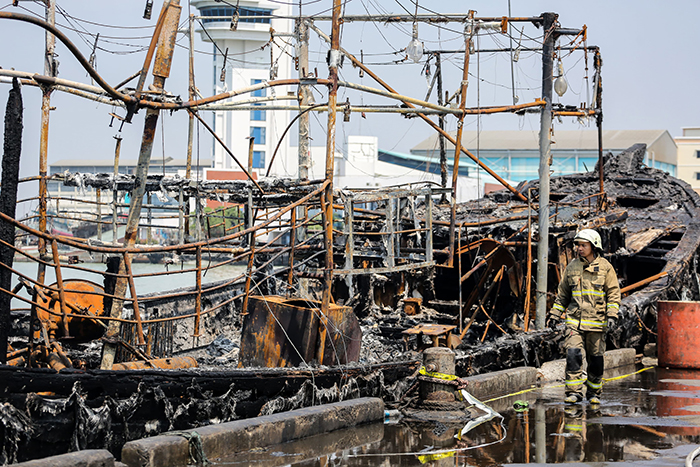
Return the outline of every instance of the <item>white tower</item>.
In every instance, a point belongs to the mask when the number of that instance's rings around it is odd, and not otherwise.
[[[213,43],[214,63],[214,75],[213,90],[214,94],[246,87],[273,79],[283,79],[291,77],[291,56],[295,55],[293,37],[276,37],[273,44],[271,40],[271,28],[277,33],[293,33],[293,21],[287,18],[291,16],[291,2],[273,2],[262,0],[224,1],[194,0],[190,3],[198,9],[204,28],[199,28],[202,40]],[[244,167],[248,159],[249,136],[255,136],[254,147],[253,170],[264,177],[276,146],[289,121],[289,111],[265,111],[265,103],[259,103],[260,110],[240,111],[214,111],[214,129]],[[297,176],[298,164],[295,156],[289,157],[288,135],[280,147],[270,172],[270,176]],[[213,157],[215,169],[225,169],[238,170],[238,166],[218,143],[214,143]],[[237,100],[258,97],[285,96],[291,89],[286,85],[273,88],[267,88],[233,98]],[[225,80],[221,81],[223,66],[225,67]],[[224,55],[228,49],[226,64],[224,65]],[[281,100],[282,104],[289,104],[288,100]]]

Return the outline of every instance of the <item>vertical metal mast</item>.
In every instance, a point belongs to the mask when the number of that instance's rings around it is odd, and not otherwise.
[[[555,37],[555,25],[558,14],[550,13],[542,13],[544,36],[543,50],[542,99],[546,102],[541,111],[541,120],[539,144],[540,150],[539,183],[539,230],[536,299],[536,330],[544,329],[547,303],[547,298],[549,231],[549,194],[551,155],[552,96],[553,70],[553,56]]]
[[[460,154],[462,150],[462,144],[463,124],[465,113],[461,113],[459,117],[457,134],[455,140],[455,154],[453,160],[452,187],[451,202],[451,218],[449,245],[450,252],[449,259],[449,265],[451,268],[454,263],[455,241],[456,205],[457,191],[457,186],[459,171]],[[469,72],[470,50],[471,46],[472,36],[476,33],[473,19],[474,15],[474,11],[470,10],[468,14],[469,22],[465,29],[465,48],[463,70],[463,74],[460,89],[460,110],[464,111],[466,107],[466,100]]]
[[[329,76],[330,84],[328,100],[328,123],[326,153],[326,169],[325,173],[326,185],[323,195],[323,213],[325,233],[324,237],[326,252],[326,266],[324,270],[324,283],[322,301],[322,323],[319,333],[319,347],[317,353],[317,359],[320,364],[323,360],[327,333],[327,314],[330,310],[333,270],[333,188],[336,122],[336,114],[338,70],[341,58],[340,45],[340,26],[341,0],[333,0],[331,44],[329,67]]]
[[[51,97],[52,87],[45,83],[42,87],[42,105],[39,156],[39,232],[47,232],[47,195],[48,149],[49,117],[51,105]],[[44,75],[52,77],[56,77],[55,46],[55,36],[47,30],[45,35]],[[55,27],[55,15],[56,9],[55,0],[46,0],[46,22]],[[36,313],[36,304],[31,306],[30,333],[29,347],[31,356],[33,350],[33,330]],[[42,262],[38,262],[37,279],[38,284],[44,284],[45,280],[46,265]],[[40,237],[38,241],[38,250],[40,258],[44,258],[47,253],[46,240]],[[36,303],[36,295],[31,301]],[[28,365],[31,366],[31,358]]]
[[[147,109],[141,146],[135,176],[135,183],[131,196],[131,202],[127,223],[124,243],[127,248],[134,245],[137,237],[138,227],[146,184],[155,133],[159,116],[159,110],[153,109]],[[169,76],[181,7],[178,0],[165,1],[163,5],[163,11],[159,19],[163,21],[162,25],[156,26],[156,33],[160,32],[162,26],[162,33],[158,39],[157,48],[153,71],[154,78],[153,85],[156,90],[162,91],[167,77]],[[113,364],[117,346],[114,342],[120,331],[120,323],[116,320],[111,320],[106,332],[101,365],[101,369],[111,369]],[[123,256],[119,265],[119,276],[116,282],[114,293],[115,297],[124,297],[128,283],[125,261]],[[114,318],[121,317],[123,299],[113,299],[110,316]],[[140,331],[139,338],[143,338]],[[136,315],[138,310],[134,309]]]

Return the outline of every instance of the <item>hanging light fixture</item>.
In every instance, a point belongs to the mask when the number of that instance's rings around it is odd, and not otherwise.
[[[418,30],[417,23],[413,23],[413,32],[412,39],[406,48],[406,52],[408,57],[416,63],[420,61],[423,56],[423,46],[422,42],[418,38]]]
[[[568,88],[568,85],[564,77],[563,65],[560,59],[558,62],[558,75],[554,83],[554,89],[557,94],[561,97],[565,94]]]

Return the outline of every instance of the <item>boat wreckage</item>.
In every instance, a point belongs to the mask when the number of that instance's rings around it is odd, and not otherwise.
[[[513,187],[501,179],[506,188],[467,203],[455,203],[456,170],[451,186],[423,183],[369,190],[339,189],[333,186],[333,156],[327,156],[326,176],[323,180],[252,178],[236,181],[201,181],[146,173],[159,113],[165,110],[188,110],[191,121],[208,127],[199,115],[207,104],[235,96],[237,92],[183,102],[163,92],[179,16],[178,1],[165,2],[156,30],[167,39],[154,38],[136,90],[109,86],[55,25],[29,16],[0,11],[0,21],[19,20],[42,26],[67,46],[100,87],[79,85],[57,78],[51,68],[41,75],[2,69],[0,75],[13,79],[5,117],[5,140],[0,201],[0,325],[2,400],[0,407],[1,462],[10,463],[75,450],[104,447],[116,454],[126,441],[161,433],[365,396],[381,397],[390,408],[409,408],[437,393],[433,408],[454,408],[456,401],[443,398],[445,381],[434,381],[422,371],[423,351],[448,348],[456,353],[453,372],[461,377],[526,365],[535,366],[561,356],[562,328],[548,327],[544,316],[554,297],[559,276],[573,255],[572,240],[578,228],[597,228],[623,287],[621,319],[609,335],[608,346],[641,348],[656,341],[656,301],[700,299],[697,252],[700,198],[687,184],[642,163],[646,147],[638,144],[619,154],[602,154],[594,172],[549,178],[545,149],[543,178]],[[63,184],[112,194],[113,203],[96,202],[96,208],[115,213],[111,221],[101,214],[90,221],[101,229],[127,227],[123,243],[54,235],[47,228],[46,153],[38,177],[18,178],[22,125],[21,87],[40,86],[48,113],[51,91],[66,91],[123,108],[129,122],[138,108],[147,110],[138,173],[118,174],[119,140],[115,151],[115,173],[68,173],[50,176]],[[507,28],[509,21],[531,23],[549,32],[543,46],[543,98],[532,103],[503,107],[500,111],[519,112],[531,109],[542,113],[545,141],[554,115],[593,117],[602,122],[602,88],[600,51],[584,45],[578,50],[594,57],[597,96],[594,108],[552,108],[553,41],[560,36],[580,37],[582,30],[559,29],[554,13],[532,18],[475,18],[472,11],[457,20],[468,25],[459,108],[433,104],[399,95],[339,44],[340,1],[333,8],[329,80],[306,75],[283,85],[328,86],[328,154],[333,154],[338,85],[337,67],[341,53],[387,89],[373,93],[396,99],[439,131],[453,151],[456,168],[461,154],[480,162],[459,143],[464,116],[495,111],[465,108],[470,42],[480,27]],[[180,200],[173,216],[179,219],[177,242],[167,245],[143,245],[136,242],[139,228],[151,229],[140,214],[153,193]],[[38,229],[15,216],[18,183],[40,180]],[[156,276],[166,285],[172,276],[184,274],[194,277],[190,287],[139,295],[135,279]],[[449,134],[420,111],[428,109],[460,119],[457,135]],[[137,274],[132,266],[136,258],[170,259],[163,271]],[[207,272],[240,263],[240,274],[221,281],[204,283]],[[129,218],[124,221],[115,212],[123,193],[130,193]],[[15,267],[18,259],[36,262],[38,274],[32,278]],[[149,93],[142,90],[155,51],[154,83]],[[207,199],[225,207],[206,213],[202,207]],[[20,244],[35,242],[39,255],[28,254]],[[87,259],[107,265],[98,270],[80,264]],[[54,272],[55,283],[47,284],[47,270]],[[302,114],[310,109],[300,93]],[[448,384],[461,389],[459,377]]]

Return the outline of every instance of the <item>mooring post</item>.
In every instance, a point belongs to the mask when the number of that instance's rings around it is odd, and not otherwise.
[[[543,22],[544,40],[543,48],[542,97],[545,103],[541,110],[541,119],[539,143],[540,153],[539,178],[539,230],[537,276],[536,297],[536,315],[535,319],[536,329],[541,330],[545,327],[546,308],[547,304],[549,229],[549,218],[551,147],[552,106],[553,60],[554,45],[556,37],[556,20],[558,15],[551,13],[542,13]]]
[[[19,171],[22,141],[23,119],[23,107],[20,84],[17,78],[13,78],[12,85],[6,107],[4,140],[2,164],[2,181],[0,187],[0,212],[14,219],[16,213],[17,189],[19,181]],[[6,267],[0,267],[0,288],[10,292],[12,276],[10,269],[13,265],[14,251],[11,246],[15,244],[15,226],[3,221],[0,225],[0,239],[6,243],[0,244],[0,261]],[[5,364],[7,360],[8,338],[11,325],[11,295],[5,292],[0,295],[0,363]]]
[[[135,176],[135,183],[131,193],[131,200],[124,241],[124,245],[128,248],[134,245],[137,239],[138,229],[153,145],[160,110],[148,109],[146,113],[141,146]],[[162,36],[158,41],[158,46],[153,69],[153,87],[158,90],[163,90],[165,81],[169,75],[181,9],[178,0],[172,0],[163,4],[164,13],[160,18],[163,22],[156,27],[156,31],[162,30]],[[101,365],[101,369],[111,369],[113,364],[117,346],[115,341],[120,332],[120,321],[111,319],[106,332]],[[128,284],[128,279],[122,276],[126,271],[124,258],[120,257],[119,276],[116,282],[113,295],[120,297],[113,300],[110,314],[111,318],[121,318],[122,304]],[[143,70],[148,70],[145,64]]]

